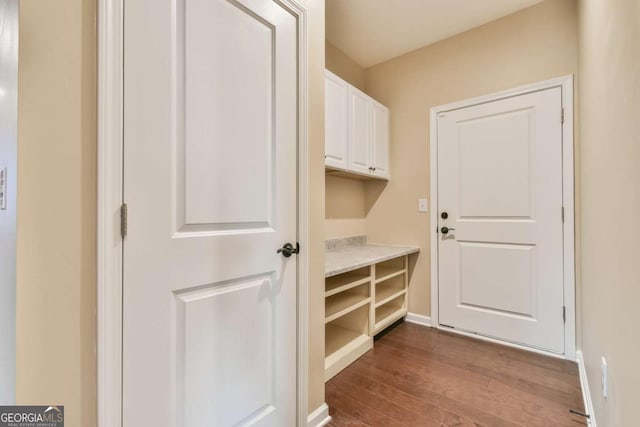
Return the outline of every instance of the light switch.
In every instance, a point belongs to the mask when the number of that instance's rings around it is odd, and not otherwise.
[[[418,199],[418,202],[419,212],[427,212],[428,210],[428,203],[426,198],[420,198],[422,199]]]
[[[0,169],[0,210],[6,210],[6,191],[7,183],[6,185],[7,177],[7,171],[6,167]]]

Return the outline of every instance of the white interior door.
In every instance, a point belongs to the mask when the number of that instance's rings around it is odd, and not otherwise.
[[[557,353],[564,353],[563,285],[562,161],[561,88],[553,88],[441,113],[438,118],[438,216],[440,230],[438,235],[439,323],[458,329]]]
[[[275,252],[286,242],[297,242],[297,18],[278,2],[258,0],[129,0],[125,1],[124,139],[124,199],[128,206],[128,234],[124,242],[123,283],[123,427],[163,426],[197,427],[255,425],[280,427],[296,423],[297,256],[286,258]]]

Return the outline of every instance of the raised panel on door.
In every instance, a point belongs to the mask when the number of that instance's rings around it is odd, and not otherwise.
[[[349,136],[348,131],[349,127],[348,125],[349,85],[344,80],[325,70],[325,165],[333,168],[344,169],[348,169],[348,140]]]
[[[389,178],[389,109],[373,100],[371,105],[372,111],[372,127],[371,150],[371,165],[374,169],[372,171],[375,176],[382,178]]]
[[[365,94],[350,86],[349,89],[349,137],[348,144],[349,148],[348,155],[349,169],[353,171],[365,174],[371,174],[370,166],[371,118],[371,105],[370,98]]]
[[[554,88],[441,113],[438,119],[438,215],[448,212],[448,219],[439,219],[439,225],[452,228],[447,234],[439,233],[439,323],[460,329],[561,354],[564,350],[563,303],[562,179],[561,88]]]
[[[124,240],[123,285],[123,427],[206,427],[214,425],[256,425],[277,427],[296,423],[296,309],[297,257],[284,258],[275,251],[285,243],[297,241],[298,25],[295,16],[280,3],[254,0],[126,0],[125,5],[125,35],[124,198],[129,207],[128,234]]]

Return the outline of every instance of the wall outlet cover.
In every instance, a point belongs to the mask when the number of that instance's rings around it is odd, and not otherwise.
[[[418,199],[418,204],[419,212],[427,212],[428,208],[427,198],[422,198],[420,199]]]

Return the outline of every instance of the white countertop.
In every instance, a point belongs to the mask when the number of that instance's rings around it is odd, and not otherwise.
[[[341,245],[337,245],[326,250],[325,255],[325,277],[329,277],[391,259],[410,254],[419,252],[419,247],[411,246],[401,246],[370,243],[365,244]]]

